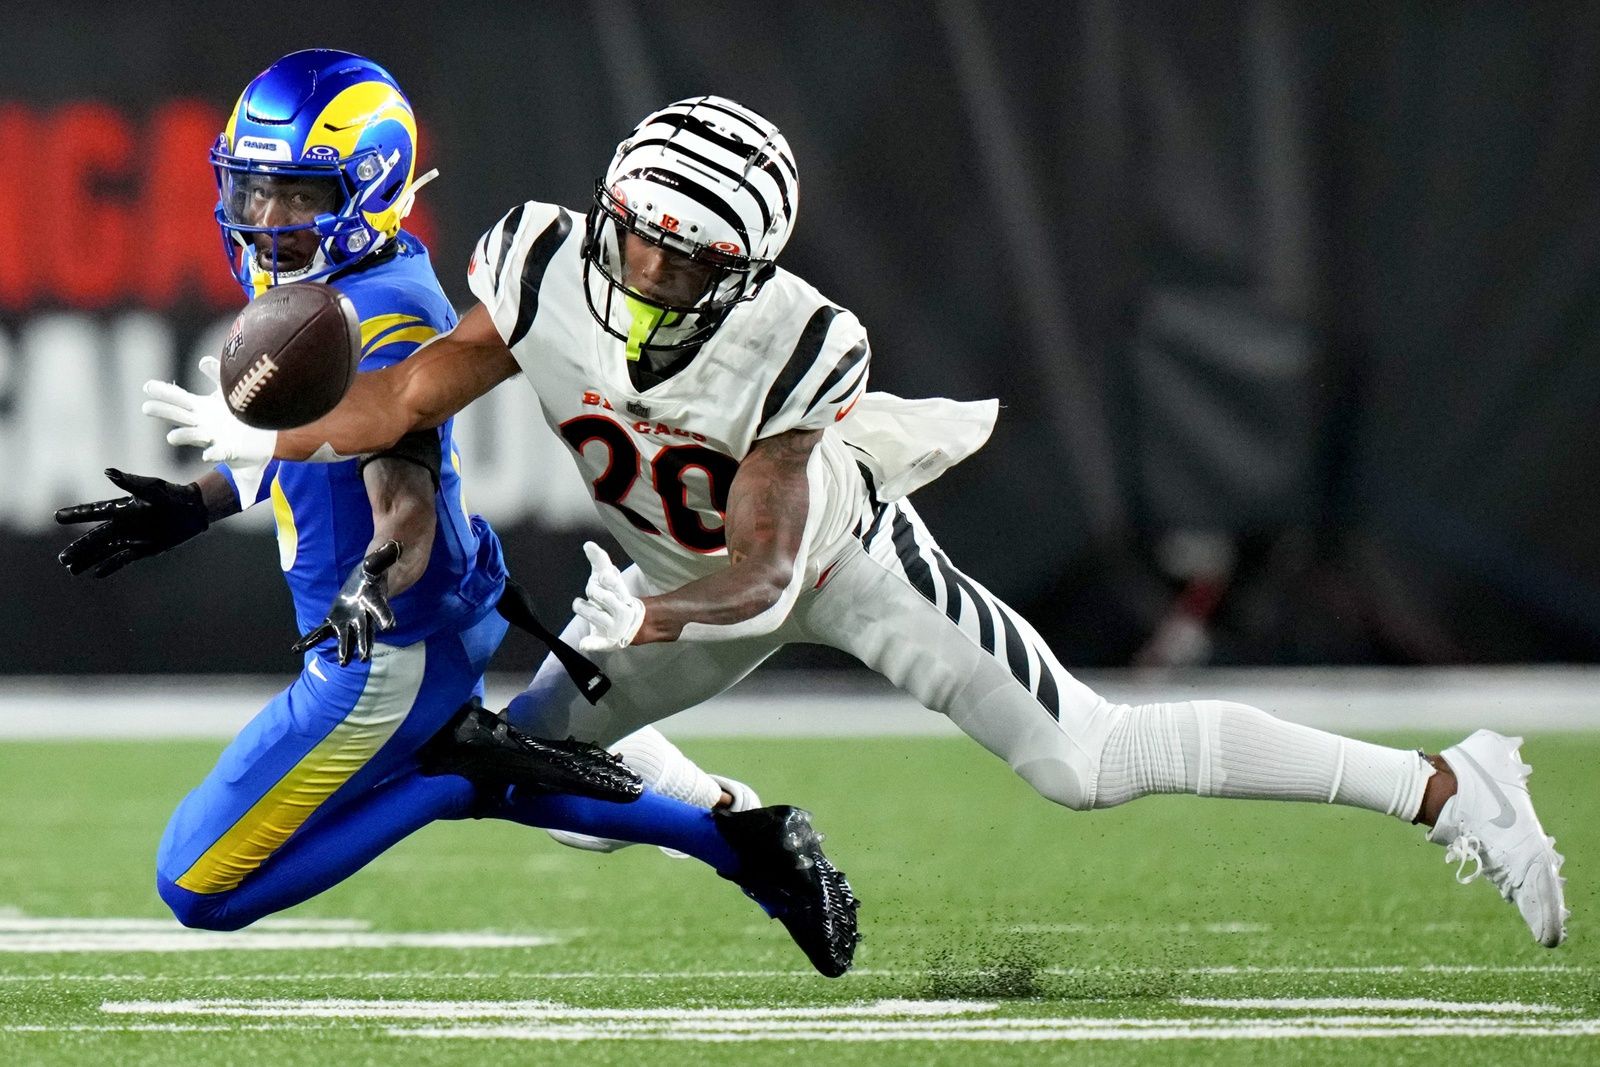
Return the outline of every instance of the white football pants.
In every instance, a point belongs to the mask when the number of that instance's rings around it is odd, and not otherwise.
[[[818,587],[803,592],[785,622],[774,633],[735,641],[656,643],[593,656],[614,683],[599,705],[588,704],[552,656],[508,710],[513,723],[536,736],[575,737],[604,745],[728,689],[786,642],[818,643],[847,651],[934,711],[944,714],[1048,798],[1076,810],[1107,807],[1150,793],[1168,792],[1345,803],[1413,819],[1432,768],[1415,752],[1383,748],[1281,721],[1249,706],[1213,700],[1131,706],[1108,703],[1065,671],[1027,621],[950,563],[909,504],[905,499],[882,507],[870,528],[824,572]],[[633,592],[642,597],[659,592],[634,565],[623,572]],[[561,636],[575,646],[589,625],[574,617]]]

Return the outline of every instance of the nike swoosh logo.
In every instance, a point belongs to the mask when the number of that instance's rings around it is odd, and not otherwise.
[[[1503,829],[1509,828],[1517,819],[1508,799],[1488,772],[1472,757],[1464,751],[1455,753],[1478,771],[1483,777],[1490,791],[1500,805],[1500,813],[1490,821],[1493,826]]]
[[[836,413],[835,418],[835,422],[840,421],[845,418],[864,394],[858,394],[856,398],[848,405]]]

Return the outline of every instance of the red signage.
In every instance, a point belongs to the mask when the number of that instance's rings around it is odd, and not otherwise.
[[[213,214],[217,194],[207,154],[225,122],[226,114],[200,100],[173,98],[138,119],[106,101],[78,101],[45,110],[14,102],[0,102],[0,309],[19,310],[50,304],[90,310],[127,305],[166,309],[185,302],[230,309],[241,302],[241,292],[228,270]],[[429,244],[432,229],[419,204],[405,225]]]

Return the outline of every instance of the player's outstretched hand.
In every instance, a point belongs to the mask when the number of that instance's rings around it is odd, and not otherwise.
[[[204,461],[228,463],[238,474],[240,468],[261,469],[271,460],[276,443],[276,431],[255,429],[242,422],[229,410],[218,384],[219,360],[208,356],[199,361],[200,372],[217,388],[204,395],[192,393],[173,383],[155,380],[147,381],[143,390],[146,397],[141,409],[145,415],[175,424],[166,437],[171,445],[201,447]]]
[[[398,541],[390,540],[383,543],[367,555],[351,573],[335,598],[323,623],[302,637],[290,650],[296,654],[302,654],[329,637],[336,637],[339,663],[345,667],[357,653],[363,662],[370,660],[375,633],[392,628],[396,619],[388,602],[388,570],[401,558],[402,546]]]
[[[591,625],[591,632],[579,639],[579,650],[586,653],[614,651],[628,646],[637,634],[643,622],[645,611],[643,603],[628,590],[621,573],[601,547],[592,542],[585,542],[584,550],[591,566],[591,574],[586,589],[586,596],[573,601],[573,612]]]
[[[94,522],[101,524],[74,540],[59,553],[58,560],[74,576],[90,570],[94,577],[104,578],[132,561],[163,552],[203,532],[209,525],[209,516],[198,484],[177,485],[158,478],[129,474],[113,468],[105,470],[106,478],[130,495],[60,508],[55,514],[56,522],[65,526]]]

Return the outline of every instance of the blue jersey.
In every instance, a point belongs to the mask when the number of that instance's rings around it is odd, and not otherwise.
[[[277,523],[280,562],[293,597],[300,632],[307,632],[321,623],[341,585],[365,555],[374,532],[370,504],[357,460],[324,464],[273,460],[267,467],[254,500],[240,501],[244,507],[270,498]],[[481,516],[469,516],[462,503],[459,454],[453,442],[452,419],[437,429],[441,454],[440,484],[434,500],[437,528],[427,569],[415,585],[391,599],[397,625],[380,636],[384,643],[403,646],[483,617],[499,596],[506,574],[499,540]],[[361,371],[376,370],[400,362],[429,338],[453,328],[457,319],[434,274],[425,246],[403,230],[396,240],[396,252],[373,265],[329,281],[351,299],[361,321]],[[220,469],[237,490],[237,483],[225,466]]]

